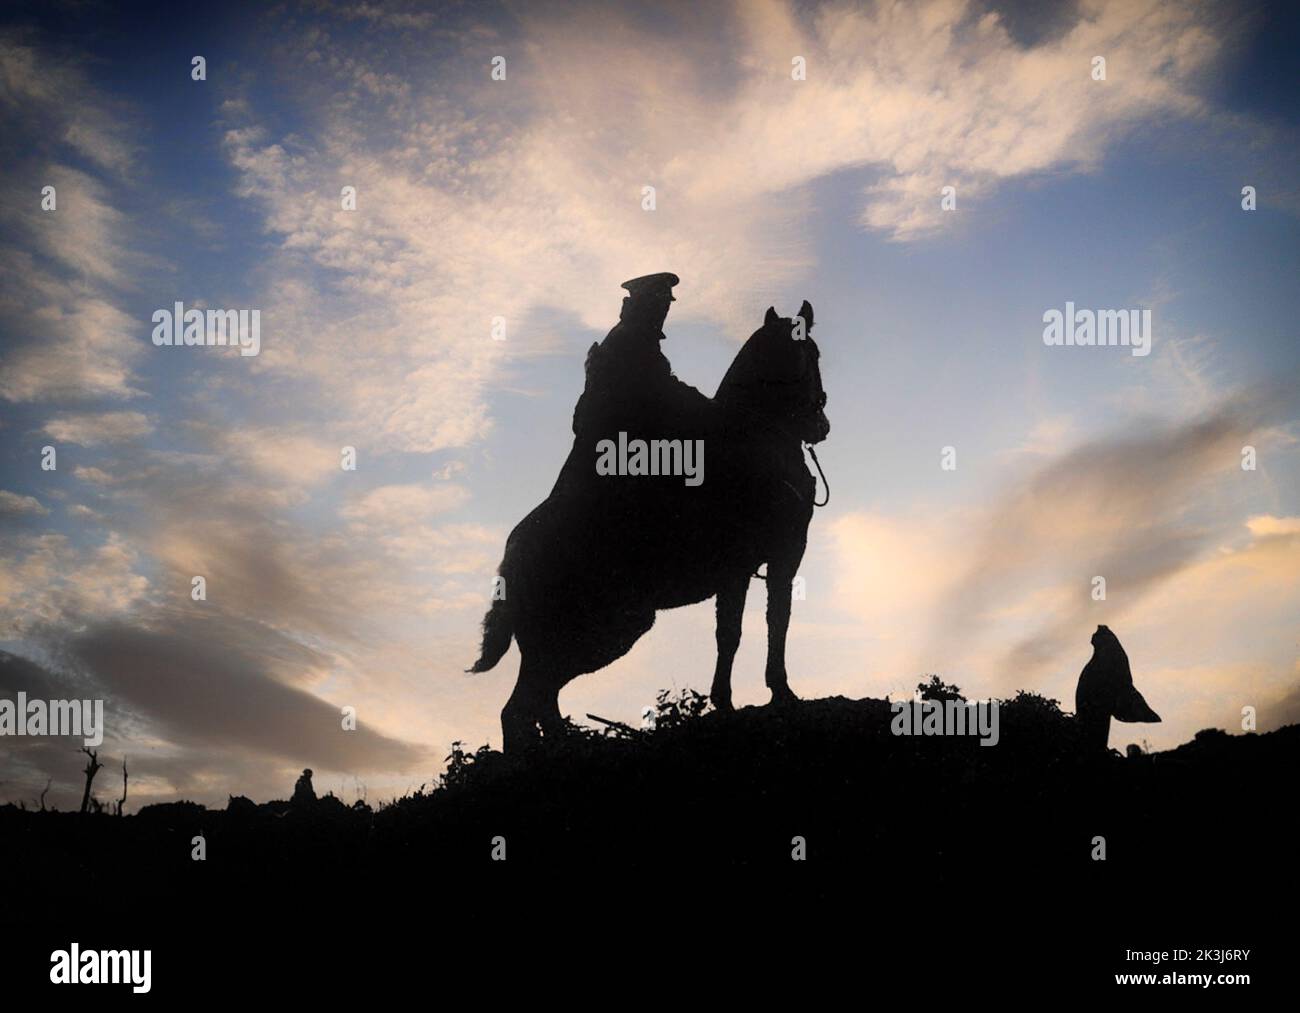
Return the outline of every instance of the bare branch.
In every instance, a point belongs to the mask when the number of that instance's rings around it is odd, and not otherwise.
[[[82,751],[90,757],[90,763],[83,769],[86,776],[86,782],[80,812],[85,813],[91,809],[91,790],[93,779],[102,766],[98,761],[96,751],[92,751],[88,748],[83,747]]]
[[[122,762],[123,782],[123,790],[121,799],[116,803],[117,815],[119,816],[123,815],[124,804],[127,798],[128,773],[125,755]]]

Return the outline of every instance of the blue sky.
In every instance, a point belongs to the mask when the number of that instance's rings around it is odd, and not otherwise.
[[[10,8],[0,31],[5,283],[0,291],[0,645],[9,653],[0,690],[104,696],[111,723],[104,750],[131,756],[141,799],[283,794],[308,764],[324,789],[384,796],[428,780],[452,739],[500,742],[496,716],[514,680],[516,652],[489,675],[465,677],[506,533],[549,489],[566,453],[585,349],[615,322],[624,278],[665,269],[682,276],[664,348],[679,376],[709,393],[768,304],[789,315],[805,297],[814,303],[833,433],[820,454],[835,494],[814,520],[790,642],[791,683],[802,695],[901,695],[932,671],[980,696],[1032,688],[1071,703],[1094,625],[1108,622],[1128,649],[1137,683],[1165,723],[1118,729],[1111,741],[1171,746],[1209,725],[1238,729],[1242,706],[1257,707],[1262,728],[1294,720],[1300,523],[1295,385],[1300,307],[1293,14],[1279,7],[1125,2],[1002,6],[949,1],[898,5],[407,6],[371,3],[139,6],[124,14],[69,3]],[[627,658],[565,690],[561,709],[634,720],[660,687],[706,686],[712,667],[711,607],[669,612]],[[262,354],[150,345],[150,315],[175,303],[262,311]],[[1153,351],[1044,346],[1043,312],[1076,306],[1153,311]],[[16,747],[0,792],[33,797],[49,777],[73,795],[80,763],[65,741]],[[762,703],[762,593],[754,589],[736,676],[737,703]],[[359,732],[338,730],[340,707],[357,707]],[[192,575],[208,577],[208,601],[190,601]],[[357,447],[358,470],[339,469],[340,447]],[[1105,603],[1087,595],[1096,573],[1109,579]],[[1238,466],[1244,444],[1258,448],[1256,472]],[[57,210],[39,209],[43,185],[56,185]],[[940,470],[942,447],[957,447],[957,471]],[[957,210],[939,210],[944,185],[956,186]],[[1258,188],[1258,211],[1241,209],[1244,185]],[[490,79],[492,56],[506,56],[507,80]],[[190,79],[193,55],[206,56],[207,80]],[[41,447],[53,445],[59,468],[41,471]],[[792,56],[806,57],[807,80],[791,80]],[[489,338],[494,316],[507,319],[506,341]],[[345,185],[357,187],[357,210],[340,208]],[[644,185],[656,186],[656,210],[641,210]]]

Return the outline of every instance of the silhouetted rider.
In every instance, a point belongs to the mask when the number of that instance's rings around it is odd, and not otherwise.
[[[556,484],[555,492],[591,487],[588,481],[595,478],[596,446],[603,439],[617,440],[621,431],[630,439],[703,439],[712,424],[714,403],[693,387],[677,379],[659,345],[665,338],[662,328],[674,296],[671,289],[680,282],[676,275],[666,272],[632,279],[621,285],[630,294],[624,298],[619,321],[602,342],[591,345],[586,362],[586,384],[573,415],[574,446]]]
[[[574,434],[595,433],[602,437],[623,430],[632,438],[660,438],[667,429],[695,429],[706,423],[713,404],[705,395],[676,378],[659,345],[665,338],[662,328],[674,297],[671,290],[680,280],[672,273],[660,273],[632,279],[622,285],[630,294],[624,298],[619,322],[601,343],[592,345],[586,361],[586,388],[575,409],[573,424]]]

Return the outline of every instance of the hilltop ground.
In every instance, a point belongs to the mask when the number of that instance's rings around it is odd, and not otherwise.
[[[436,787],[379,807],[347,807],[329,795],[307,808],[279,801],[256,805],[236,795],[225,810],[208,810],[192,803],[153,805],[125,818],[0,809],[0,855],[7,866],[65,876],[73,869],[83,889],[105,888],[140,869],[254,885],[262,878],[281,886],[322,874],[492,861],[493,837],[505,837],[507,860],[521,865],[661,867],[668,856],[697,868],[789,864],[794,836],[804,837],[810,864],[907,870],[942,881],[974,870],[1086,869],[1095,866],[1093,836],[1105,836],[1111,874],[1153,876],[1202,866],[1206,857],[1259,856],[1290,789],[1278,783],[1300,755],[1300,726],[1264,735],[1231,736],[1209,729],[1173,751],[1089,760],[1080,757],[1071,719],[1042,698],[1026,694],[1002,704],[1000,742],[982,747],[977,737],[894,737],[887,701],[837,698],[807,701],[792,709],[747,708],[733,714],[703,713],[699,698],[663,702],[657,730],[647,733],[578,734],[523,757],[457,750]],[[206,837],[206,862],[191,861],[191,838]]]
[[[1269,897],[1291,871],[1291,780],[1300,752],[1300,725],[1267,734],[1232,735],[1210,730],[1172,751],[1082,758],[1071,718],[1043,698],[1024,694],[1002,705],[999,743],[983,748],[976,737],[895,737],[887,701],[836,698],[807,701],[789,709],[748,708],[732,714],[703,713],[691,697],[661,703],[659,727],[651,733],[577,733],[523,757],[457,751],[438,786],[373,810],[327,797],[305,806],[234,798],[224,811],[176,802],[122,817],[0,809],[0,868],[22,871],[13,888],[37,905],[65,898],[130,896],[135,904],[185,895],[200,909],[212,901],[235,910],[260,910],[267,897],[386,894],[448,916],[473,904],[519,903],[532,912],[561,897],[566,908],[675,909],[701,898],[798,896],[820,910],[936,912],[936,924],[989,925],[1010,906],[1033,906],[1067,928],[1086,909],[1104,921],[1199,909],[1223,922],[1222,892]],[[192,838],[205,837],[206,860],[192,861]],[[806,862],[791,860],[796,835],[806,841]],[[1095,859],[1097,836],[1105,838],[1105,861]],[[1200,945],[1184,938],[1164,945]]]

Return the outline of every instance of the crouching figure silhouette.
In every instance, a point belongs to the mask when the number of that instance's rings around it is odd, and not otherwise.
[[[1111,717],[1123,722],[1140,722],[1159,723],[1161,718],[1148,704],[1134,685],[1127,655],[1115,634],[1106,625],[1099,625],[1091,640],[1095,652],[1081,673],[1076,690],[1076,716],[1082,735],[1084,749],[1090,753],[1104,753],[1108,747]]]

